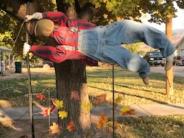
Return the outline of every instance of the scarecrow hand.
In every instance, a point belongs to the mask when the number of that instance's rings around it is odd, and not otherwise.
[[[25,42],[23,46],[23,55],[26,56],[29,51],[31,47],[28,43]]]
[[[26,23],[27,22],[31,20],[35,19],[39,20],[43,18],[43,17],[42,13],[38,12],[35,13],[31,15],[26,15],[25,18]]]

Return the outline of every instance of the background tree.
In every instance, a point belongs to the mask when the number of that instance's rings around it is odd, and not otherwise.
[[[91,123],[90,120],[90,110],[89,97],[88,97],[85,72],[85,65],[80,62],[82,61],[69,61],[59,64],[55,64],[56,78],[56,86],[58,97],[61,97],[64,101],[65,107],[69,114],[69,119],[62,123],[64,127],[68,121],[73,120],[75,124],[79,131],[84,129],[84,130],[89,128]],[[165,0],[167,1],[153,0],[90,0],[88,1],[95,5],[96,9],[96,15],[93,21],[99,24],[106,24],[115,20],[118,18],[125,18],[137,20],[141,17],[142,13],[149,13],[151,16],[150,22],[162,23],[171,23],[166,21],[175,16],[176,9],[173,4],[175,1],[182,9],[184,6],[184,2],[181,0]],[[0,22],[4,27],[1,27],[1,32],[5,33],[4,32],[8,30],[12,36],[16,36],[12,33],[16,25],[12,19],[5,15],[8,12],[22,19],[23,19],[25,15],[27,10],[26,11],[25,3],[30,2],[32,7],[29,12],[37,11],[50,10],[54,10],[56,9],[54,5],[55,4],[57,5],[57,9],[66,12],[64,8],[69,3],[74,5],[75,0],[56,0],[56,4],[54,1],[44,0],[1,0],[0,6],[6,13],[0,14],[0,18],[3,18]],[[71,99],[71,94],[74,92],[78,93],[80,97],[80,101],[76,101]],[[83,4],[87,1],[83,0],[80,0],[78,4]],[[4,22],[4,16],[7,18],[5,21],[13,23],[11,24]],[[1,42],[6,42],[4,38]],[[8,44],[12,45],[11,43]],[[12,27],[9,26],[12,25]]]
[[[66,61],[66,62],[59,64],[55,64],[56,78],[56,87],[57,93],[58,98],[62,98],[64,102],[65,108],[69,115],[68,119],[62,121],[63,128],[66,128],[66,124],[70,121],[74,121],[76,129],[82,133],[82,129],[83,130],[90,128],[91,123],[90,118],[90,106],[88,94],[86,90],[86,79],[85,68],[85,64],[81,63],[81,61]],[[50,5],[48,1],[16,1],[9,0],[8,5],[4,4],[0,6],[3,10],[11,14],[12,14],[22,20],[23,20],[28,10],[28,14],[30,14],[36,11],[44,11],[45,9],[50,10],[51,7],[48,8],[42,5]],[[79,99],[74,99],[70,96],[73,94],[74,95],[79,95]],[[59,9],[59,5],[57,10],[61,10],[63,9]],[[27,2],[29,2],[28,6],[27,4],[26,6]]]
[[[173,34],[172,21],[174,16],[175,18],[176,14],[175,14],[177,10],[175,5],[179,6],[180,8],[184,8],[184,1],[180,0],[158,0],[154,2],[152,2],[152,9],[150,11],[151,17],[152,15],[151,21],[154,21],[160,23],[165,23],[165,32],[168,38],[171,39]],[[174,94],[173,89],[173,68],[169,69],[171,70],[166,71],[166,94],[168,95],[172,95]]]
[[[179,6],[180,8],[184,8],[184,1],[182,0],[122,0],[90,0],[100,9],[105,7],[104,13],[102,11],[100,12],[104,14],[98,14],[109,20],[114,20],[114,18],[128,18],[132,18],[135,20],[139,20],[139,19],[142,15],[142,13],[149,13],[151,16],[150,22],[154,22],[159,24],[161,23],[165,23],[166,28],[165,29],[167,37],[168,35],[169,40],[172,36],[173,31],[172,30],[172,18],[176,16],[175,14],[177,10],[176,9],[175,5]],[[173,94],[173,68],[170,69],[170,70],[166,72],[166,94],[171,95]],[[112,14],[107,14],[110,13]]]
[[[59,64],[55,64],[56,80],[56,85],[57,93],[59,98],[63,99],[66,109],[67,110],[69,114],[69,118],[64,123],[62,120],[62,126],[65,127],[68,121],[74,121],[77,130],[81,132],[82,136],[84,131],[85,130],[89,129],[91,125],[90,110],[90,105],[89,98],[87,90],[87,84],[86,73],[85,71],[86,65],[79,60],[75,61],[67,61]],[[66,10],[74,10],[73,1],[58,1],[60,0],[56,1],[58,10],[60,11],[67,12],[71,12]],[[71,99],[71,95],[73,95],[74,94],[79,95],[80,99],[80,100]],[[70,3],[71,7],[67,9],[68,5]],[[79,2],[75,4],[79,5]],[[74,1],[77,2],[79,1]]]

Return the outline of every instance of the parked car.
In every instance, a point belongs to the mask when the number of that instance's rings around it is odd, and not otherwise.
[[[176,56],[174,59],[174,64],[177,65],[184,66],[184,56]]]
[[[164,66],[165,64],[165,57],[164,59],[160,51],[156,50],[155,51],[149,52],[144,56],[144,59],[151,65],[160,65]]]

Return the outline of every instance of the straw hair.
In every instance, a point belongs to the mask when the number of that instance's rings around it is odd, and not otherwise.
[[[49,37],[53,31],[54,29],[54,22],[48,19],[44,19],[37,21],[37,22],[35,26],[34,32],[35,36],[42,37]]]

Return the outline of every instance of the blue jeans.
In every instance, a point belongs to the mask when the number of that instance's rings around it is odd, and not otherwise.
[[[139,56],[135,54],[130,53],[129,51],[121,46],[123,44],[127,44],[137,42],[143,42],[148,45],[152,47],[152,48],[159,49],[164,57],[166,57],[173,53],[175,49],[171,43],[167,38],[164,33],[152,27],[136,22],[129,20],[124,20],[122,21],[116,22],[109,25],[96,27],[92,29],[88,30],[84,30],[79,32],[79,36],[78,43],[79,51],[85,55],[90,57],[96,60],[113,64],[117,64],[121,66],[122,68],[126,68],[130,70],[131,71],[138,72],[141,77],[143,77],[147,76],[150,71],[149,65],[144,59]]]

